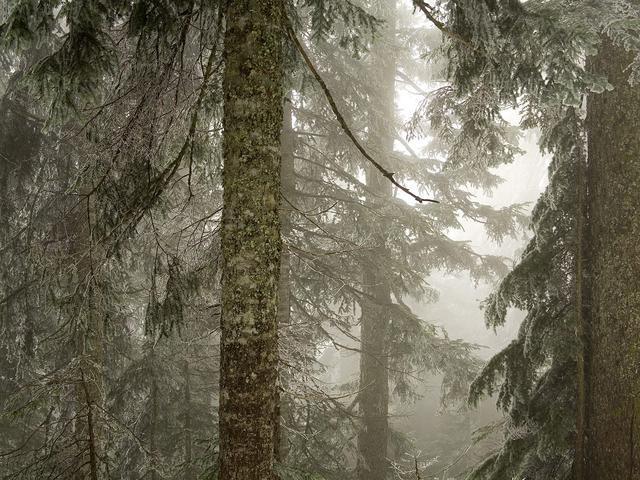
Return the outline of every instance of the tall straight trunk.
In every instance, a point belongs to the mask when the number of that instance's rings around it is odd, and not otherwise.
[[[294,140],[292,104],[290,99],[286,99],[284,103],[281,143],[282,160],[281,167],[281,187],[280,212],[281,230],[283,239],[290,234],[292,226],[291,214],[292,208],[289,202],[294,202],[292,197],[295,192],[294,149]],[[290,319],[291,299],[291,256],[288,247],[283,244],[280,267],[280,290],[278,316],[280,324],[285,325],[289,323]]]
[[[391,302],[391,291],[383,272],[374,262],[387,255],[384,227],[376,225],[376,246],[372,255],[373,262],[363,269],[363,282],[370,297],[362,302],[359,406],[362,417],[362,427],[358,435],[358,454],[357,473],[359,480],[384,480],[389,470],[388,451],[389,428],[388,421],[389,386],[387,338],[390,319],[388,307]],[[387,28],[372,50],[374,71],[380,76],[378,95],[371,105],[370,119],[370,143],[381,162],[386,162],[393,151],[394,138],[389,125],[395,123],[395,85],[396,65],[393,54],[386,49],[393,44],[395,32],[395,0],[380,15],[386,20]],[[392,195],[391,185],[375,168],[369,168],[366,175],[367,186],[374,195],[373,202],[380,204]]]
[[[280,209],[281,235],[284,240],[291,232],[291,214],[292,208],[289,202],[293,201],[292,196],[295,192],[294,148],[293,116],[291,99],[287,98],[284,102],[281,141],[281,190]],[[291,256],[287,245],[283,244],[281,256],[279,288],[278,327],[283,328],[290,324],[291,308]],[[275,429],[274,436],[274,452],[275,460],[281,463],[286,455],[285,440],[281,426],[282,411],[284,406],[280,394],[280,383],[282,379],[280,377],[277,393],[278,397],[274,414]]]
[[[193,452],[192,430],[191,407],[191,385],[189,360],[185,359],[183,364],[184,388],[184,441],[185,467],[184,480],[192,480],[194,476],[193,467]]]
[[[75,292],[72,301],[72,305],[68,313],[71,323],[75,326],[74,345],[74,354],[81,359],[74,393],[76,403],[75,436],[80,449],[76,459],[80,466],[76,473],[76,478],[98,480],[101,472],[100,461],[104,432],[99,415],[103,404],[104,381],[103,370],[105,337],[104,318],[96,299],[98,287],[93,266],[94,253],[94,244],[92,231],[93,215],[93,203],[89,198],[87,206],[79,207],[70,215],[65,230],[69,233],[67,254],[72,263],[69,269],[69,288]],[[71,169],[68,164],[63,169],[64,178],[71,179]]]
[[[89,478],[93,480],[98,480],[100,473],[100,465],[99,458],[101,454],[102,434],[101,422],[99,416],[102,403],[103,379],[102,367],[103,357],[103,334],[101,322],[97,315],[91,312],[84,312],[87,318],[87,326],[81,329],[77,337],[78,347],[77,354],[82,356],[83,360],[80,368],[78,382],[75,388],[76,411],[75,422],[75,435],[80,451],[75,461],[82,465],[77,472],[77,478]],[[94,292],[88,292],[87,295],[90,299]],[[89,299],[89,309],[92,303]]]
[[[223,210],[221,232],[222,274],[221,362],[219,426],[220,444],[219,479],[224,480],[265,480],[273,477],[274,447],[274,415],[277,399],[277,316],[281,247],[279,210],[280,186],[280,134],[282,122],[283,76],[283,0],[238,0],[228,3],[226,13],[224,93],[224,137]]]
[[[159,395],[157,379],[156,362],[155,353],[152,353],[152,357],[153,367],[151,383],[151,392],[150,390],[151,400],[150,450],[154,458],[153,459],[150,471],[151,473],[151,480],[159,480],[159,475],[157,466],[160,455],[158,447],[158,439],[159,407]]]
[[[589,336],[589,282],[587,264],[589,256],[587,193],[587,176],[584,149],[580,148],[575,151],[577,155],[576,174],[576,205],[575,280],[576,284],[575,293],[576,336],[578,340],[578,351],[576,357],[577,376],[576,407],[576,426],[575,455],[573,467],[574,480],[587,480],[585,468],[586,464],[587,414],[588,383],[587,372],[588,368]]]
[[[588,368],[589,394],[587,401],[588,434],[587,449],[587,478],[597,480],[640,479],[640,313],[640,150],[640,87],[628,84],[629,65],[634,56],[605,38],[600,50],[590,63],[594,72],[606,75],[615,90],[591,96],[588,101],[587,128],[588,135],[590,236],[592,244],[590,263],[591,309],[590,351]]]

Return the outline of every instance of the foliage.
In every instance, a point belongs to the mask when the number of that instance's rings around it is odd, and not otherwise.
[[[585,66],[585,59],[595,52],[604,34],[629,50],[638,51],[637,5],[632,2],[613,0],[601,2],[543,1],[439,1],[432,7],[418,0],[413,4],[424,9],[437,23],[445,38],[444,50],[448,58],[447,71],[456,95],[463,99],[481,90],[499,108],[517,108],[521,112],[521,127],[541,129],[541,148],[553,156],[549,171],[549,185],[536,206],[532,220],[534,236],[517,265],[486,301],[486,323],[494,328],[503,324],[508,307],[515,307],[528,311],[517,338],[488,363],[472,387],[470,401],[476,404],[481,395],[498,391],[498,405],[507,412],[504,446],[478,467],[472,478],[514,478],[567,479],[571,473],[573,441],[575,434],[576,359],[578,344],[575,334],[575,273],[577,201],[575,179],[578,163],[584,161],[584,130],[581,110],[585,96],[611,88],[606,79],[591,73]],[[499,110],[483,109],[477,115],[464,113],[462,122],[469,120],[473,130],[486,131],[484,123],[492,119]],[[637,72],[637,58],[630,67]]]
[[[153,478],[187,478],[216,471],[218,236],[221,160],[221,44],[223,14],[220,2],[79,0],[65,2],[16,0],[8,1],[0,30],[6,88],[0,108],[2,160],[2,239],[0,288],[3,408],[1,450],[7,459],[2,473],[27,479],[84,472],[92,445],[98,449],[100,476],[115,478],[132,473]],[[399,179],[442,200],[439,206],[412,205],[395,192],[389,199],[373,193],[364,180],[366,165],[330,114],[324,96],[292,58],[290,85],[295,127],[293,189],[285,194],[291,229],[284,233],[291,257],[291,309],[289,322],[281,326],[283,478],[346,478],[355,454],[354,437],[358,429],[356,386],[324,386],[320,353],[331,347],[358,350],[358,323],[362,305],[369,300],[361,271],[373,267],[391,288],[389,353],[393,393],[403,401],[415,398],[415,384],[426,371],[444,374],[443,401],[452,402],[465,393],[471,374],[479,367],[471,344],[448,337],[444,331],[412,313],[404,299],[411,297],[426,301],[437,298],[427,279],[433,271],[468,272],[476,281],[504,274],[503,259],[475,253],[467,242],[453,240],[448,232],[461,229],[461,217],[481,221],[496,242],[516,232],[523,216],[519,205],[497,210],[472,200],[470,189],[491,190],[500,181],[490,169],[508,162],[518,153],[516,133],[498,114],[503,97],[475,84],[462,97],[456,83],[430,93],[406,131],[389,120],[386,127],[401,144],[408,134],[433,138],[425,152],[395,151],[387,161]],[[377,103],[376,78],[381,74],[368,50],[385,24],[367,11],[373,7],[344,0],[307,0],[288,6],[300,34],[312,39],[311,50],[348,120],[368,148],[375,142],[366,135],[372,122],[388,120],[369,106]],[[427,73],[415,67],[415,52],[431,41],[407,26],[403,31],[411,49],[388,46],[402,68],[421,84]],[[380,234],[387,238],[384,257],[375,253]]]

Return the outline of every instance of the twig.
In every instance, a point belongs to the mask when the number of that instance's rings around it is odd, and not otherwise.
[[[410,196],[419,203],[429,202],[434,203],[440,203],[437,200],[421,197],[413,192],[407,187],[398,182],[394,177],[394,173],[387,170],[370,155],[362,145],[349,127],[345,119],[338,108],[332,95],[327,85],[322,78],[296,35],[288,16],[285,15],[285,23],[288,34],[313,75],[323,91],[332,110],[342,129],[363,156],[386,178],[393,184],[401,190]]]

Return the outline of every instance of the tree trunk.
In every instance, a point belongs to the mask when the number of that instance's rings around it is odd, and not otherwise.
[[[640,87],[628,85],[629,65],[634,57],[605,38],[600,51],[591,61],[593,71],[607,76],[614,91],[590,95],[588,102],[587,127],[588,137],[590,237],[592,242],[591,259],[591,313],[590,351],[588,368],[589,388],[588,409],[587,478],[597,480],[640,479],[640,473],[640,327],[640,243],[638,239],[640,232],[640,119]]]
[[[101,455],[103,430],[99,416],[103,402],[104,382],[103,368],[104,356],[104,319],[102,311],[96,301],[97,283],[93,266],[94,249],[92,229],[93,204],[91,202],[87,208],[89,215],[81,208],[77,207],[75,212],[69,215],[67,230],[71,234],[68,238],[68,254],[73,263],[69,270],[69,287],[73,292],[72,305],[67,313],[75,329],[74,342],[74,352],[80,359],[77,383],[74,391],[76,403],[75,435],[80,448],[76,460],[80,466],[76,474],[76,478],[88,478],[98,480],[101,471],[99,459]]]
[[[185,469],[184,480],[192,480],[194,476],[193,467],[192,425],[191,414],[191,386],[189,360],[185,359],[183,364],[184,388],[184,437]]]
[[[157,360],[155,354],[154,346],[151,344],[151,363],[152,363],[150,396],[151,401],[150,436],[150,443],[149,447],[152,455],[150,469],[150,476],[151,480],[159,480],[158,466],[160,455],[158,443],[159,423],[159,391],[157,379]]]
[[[576,199],[575,266],[575,309],[576,321],[575,330],[578,343],[578,351],[576,357],[577,380],[576,403],[576,426],[575,453],[573,469],[574,480],[588,480],[585,469],[586,465],[587,412],[588,382],[587,374],[588,366],[590,312],[589,307],[589,281],[588,272],[589,242],[588,235],[587,172],[586,157],[581,138],[577,138],[581,145],[575,149],[576,163]],[[573,110],[571,114],[577,123],[577,113]]]
[[[295,191],[294,156],[294,135],[292,123],[293,119],[291,99],[287,98],[284,103],[283,116],[283,124],[281,138],[281,150],[282,154],[281,169],[281,184],[282,196],[280,202],[281,235],[284,240],[291,232],[291,215],[292,207],[288,202],[292,202]],[[281,257],[279,287],[278,324],[285,327],[290,324],[291,308],[291,266],[290,253],[287,245],[283,243]],[[280,425],[284,406],[280,394],[280,386],[283,379],[280,376],[277,392],[277,400],[275,413],[274,454],[276,462],[282,463],[286,455],[286,442]]]
[[[222,269],[221,366],[220,395],[220,480],[265,480],[273,477],[274,438],[274,414],[277,398],[277,315],[281,246],[279,213],[280,183],[280,132],[282,123],[283,71],[282,0],[240,0],[228,3],[226,14],[224,93],[224,137],[223,210],[221,234]]]
[[[371,257],[373,261],[363,270],[363,280],[367,293],[372,297],[362,302],[359,406],[362,417],[362,428],[358,435],[358,454],[357,473],[359,480],[385,480],[389,469],[388,450],[389,427],[388,421],[389,385],[387,339],[389,323],[389,313],[388,306],[391,302],[391,291],[383,272],[374,262],[386,256],[386,240],[383,225],[371,225],[375,230],[376,247]],[[386,162],[393,151],[393,134],[389,126],[395,123],[395,85],[396,65],[393,54],[384,48],[393,43],[395,34],[395,4],[384,9],[382,16],[387,22],[387,28],[372,50],[374,75],[380,75],[378,94],[371,105],[370,120],[371,143],[381,162]],[[366,177],[367,186],[374,195],[373,202],[379,205],[392,195],[391,184],[374,168],[369,168]]]

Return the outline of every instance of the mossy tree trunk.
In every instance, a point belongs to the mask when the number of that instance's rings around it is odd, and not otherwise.
[[[391,302],[391,291],[384,273],[376,262],[387,257],[384,217],[381,222],[366,227],[373,228],[376,246],[370,258],[370,264],[365,267],[363,273],[363,282],[369,297],[362,301],[359,410],[362,416],[362,427],[358,435],[358,454],[357,473],[359,480],[384,480],[389,472],[388,449],[389,432],[388,417],[389,391],[388,350],[389,306]],[[380,161],[385,167],[393,150],[394,137],[392,129],[395,122],[395,85],[396,65],[393,54],[386,49],[394,42],[395,30],[395,5],[389,5],[382,9],[382,17],[388,22],[384,32],[372,50],[374,74],[380,77],[378,95],[371,105],[370,120],[370,142]],[[391,183],[372,167],[367,170],[366,183],[373,195],[372,201],[384,209],[384,205],[392,194]]]
[[[279,209],[280,187],[280,134],[282,122],[283,73],[282,26],[283,5],[281,0],[238,0],[228,4],[226,13],[224,93],[224,204],[221,229],[222,281],[220,420],[220,462],[219,479],[224,480],[263,480],[273,478],[274,436],[274,415],[277,399],[277,311],[281,249]]]
[[[605,38],[599,53],[590,62],[593,71],[605,75],[614,87],[613,91],[591,95],[588,102],[587,127],[588,136],[590,237],[592,244],[590,263],[591,310],[590,346],[587,377],[589,381],[587,405],[588,434],[587,441],[587,478],[601,480],[640,479],[640,207],[640,87],[628,84],[629,65],[634,57]]]

